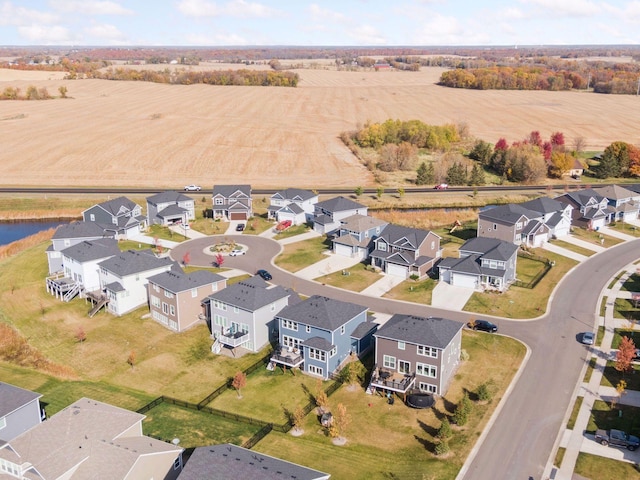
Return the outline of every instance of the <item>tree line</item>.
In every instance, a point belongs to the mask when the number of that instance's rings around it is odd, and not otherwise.
[[[38,88],[30,84],[24,93],[22,93],[21,88],[7,86],[0,94],[0,100],[47,100],[53,98],[45,87]],[[67,89],[64,85],[58,88],[60,98],[67,98]]]

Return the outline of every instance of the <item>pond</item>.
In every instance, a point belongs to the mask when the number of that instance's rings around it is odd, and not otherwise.
[[[68,222],[59,220],[55,221],[35,221],[13,222],[0,222],[0,246],[25,238],[38,232],[58,227],[60,225]]]

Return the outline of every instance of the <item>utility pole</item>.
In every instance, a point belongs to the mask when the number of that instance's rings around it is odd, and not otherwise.
[[[637,96],[640,95],[640,76],[638,79],[637,93],[636,94]]]

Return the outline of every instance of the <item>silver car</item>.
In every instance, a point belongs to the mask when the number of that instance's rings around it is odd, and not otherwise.
[[[594,343],[594,333],[592,332],[584,332],[582,335],[582,343],[586,345],[593,345]]]

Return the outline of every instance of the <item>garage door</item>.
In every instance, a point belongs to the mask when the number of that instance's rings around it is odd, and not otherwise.
[[[477,277],[473,276],[456,273],[451,273],[452,278],[451,285],[458,286],[470,288],[476,288]]]
[[[602,219],[592,220],[592,228],[595,229],[605,226],[605,220],[603,217]]]
[[[387,273],[390,275],[396,276],[404,278],[407,278],[408,274],[408,268],[404,266],[392,264],[388,264],[387,267]]]
[[[340,244],[336,244],[335,249],[336,253],[340,255],[347,256],[351,256],[352,254],[352,248],[349,246]]]
[[[246,213],[244,212],[230,212],[230,220],[246,220]]]

